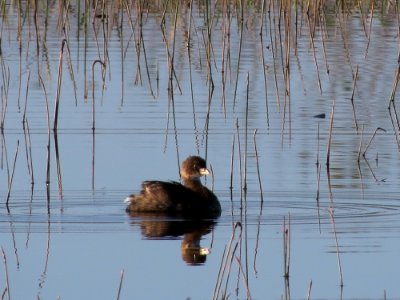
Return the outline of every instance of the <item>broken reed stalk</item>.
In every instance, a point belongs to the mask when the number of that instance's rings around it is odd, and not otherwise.
[[[18,154],[19,146],[19,140],[17,140],[17,143],[16,150],[14,158],[13,167],[10,180],[9,179],[8,186],[8,191],[7,195],[6,202],[7,211],[9,211],[9,201],[11,192],[12,184],[14,176],[15,168]]]
[[[333,99],[332,109],[331,112],[330,119],[329,134],[327,148],[327,154],[326,165],[328,168],[329,170],[330,161],[330,157],[331,145],[332,139],[333,123],[334,115],[335,103],[335,99]]]
[[[343,287],[343,279],[342,268],[341,264],[339,247],[337,235],[336,226],[334,216],[334,208],[331,206],[328,211],[329,211],[330,216],[333,228],[334,235],[335,239],[336,250],[338,265],[340,277],[340,286]]]
[[[105,64],[100,60],[95,60],[92,65],[92,131],[96,130],[95,129],[95,96],[94,79],[94,68],[96,63],[100,63],[102,67],[102,75],[105,67]]]
[[[372,142],[372,141],[379,130],[380,131],[386,132],[386,130],[380,127],[379,127],[377,128],[376,128],[367,145],[362,155],[363,155],[364,159],[366,154],[366,153]]]
[[[356,87],[356,83],[358,78],[358,73],[359,69],[357,64],[355,75],[353,75],[353,83],[351,99],[352,108],[353,116],[354,123],[356,128],[356,132],[358,133],[358,126],[356,114],[355,110],[354,97]]]
[[[286,217],[284,217],[283,224],[283,246],[284,264],[284,276],[287,280],[289,278],[290,268],[290,240],[291,236],[290,231],[290,213],[288,219],[288,224],[286,224]]]
[[[121,299],[120,298],[121,290],[122,290],[122,286],[124,275],[124,269],[122,269],[120,275],[120,279],[118,291],[117,296],[117,300]]]
[[[6,255],[4,251],[3,247],[1,247],[1,251],[2,253],[4,266],[5,270],[6,288],[5,288],[3,293],[2,294],[2,298],[0,299],[5,299],[5,295],[7,292],[8,296],[8,299],[11,299],[10,292],[10,288],[9,277],[7,261]]]
[[[54,115],[53,130],[57,132],[58,126],[58,120],[59,106],[61,89],[62,77],[62,69],[63,57],[64,47],[68,40],[64,39],[63,39],[61,47],[59,60],[58,71],[57,88],[56,92],[55,105]]]

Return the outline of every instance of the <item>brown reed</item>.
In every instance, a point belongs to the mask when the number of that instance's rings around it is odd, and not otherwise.
[[[358,74],[359,70],[358,65],[356,67],[356,71],[354,75],[353,76],[353,83],[351,99],[350,98],[351,102],[353,115],[353,118],[354,124],[356,128],[356,132],[358,133],[358,125],[355,108],[354,100],[354,96],[356,87],[356,83],[358,78]]]
[[[9,208],[9,201],[11,193],[11,191],[14,175],[16,164],[18,154],[19,146],[19,140],[17,140],[17,144],[14,159],[13,166],[11,176],[8,183],[8,191],[6,199],[6,207],[8,212],[10,211]]]
[[[381,131],[386,132],[386,130],[380,127],[376,128],[367,145],[365,149],[362,154],[365,159],[365,157],[366,153],[372,142],[378,131]]]
[[[234,159],[235,141],[235,135],[234,133],[233,138],[231,150],[231,154],[230,169],[230,187],[229,187],[231,192],[231,196],[232,196],[233,186],[233,169]]]
[[[257,147],[256,139],[257,129],[254,130],[253,139],[254,143],[254,147],[256,162],[257,174],[259,185],[260,190],[261,202],[263,202],[263,192],[261,178],[260,172],[259,157]]]
[[[330,155],[332,138],[333,126],[334,115],[335,103],[335,99],[333,99],[332,109],[331,112],[330,119],[329,132],[327,148],[327,153],[326,164],[329,170],[330,162]]]
[[[94,79],[94,68],[97,62],[98,63],[101,65],[102,74],[106,66],[101,60],[95,60],[92,65],[92,128],[91,128],[93,132],[95,129],[95,89],[94,84],[95,86]]]
[[[234,257],[238,246],[238,242],[234,243],[236,236],[236,231],[240,229],[238,239],[240,241],[242,233],[242,225],[240,222],[236,222],[233,227],[232,234],[227,246],[225,246],[216,282],[213,295],[213,300],[218,300],[221,292],[223,300],[226,297],[227,287],[229,281],[230,275],[232,268],[231,268]],[[225,283],[225,289],[221,291],[222,286],[223,282],[225,276],[226,276]]]
[[[343,275],[341,262],[340,255],[338,240],[336,226],[334,215],[334,208],[331,206],[328,211],[330,216],[334,234],[336,250],[337,259],[339,271],[340,279],[340,285],[342,288],[344,284],[343,281]]]
[[[1,85],[1,98],[2,116],[0,126],[0,128],[3,132],[4,128],[6,115],[8,103],[8,94],[10,83],[10,68],[4,69],[4,65],[2,64],[3,67],[2,72],[3,85]]]
[[[8,271],[7,258],[5,253],[3,247],[1,247],[1,251],[3,259],[3,261],[5,272],[6,286],[2,294],[2,298],[0,299],[5,299],[5,296],[7,293],[8,299],[11,299],[10,286],[9,275]]]
[[[64,47],[68,40],[64,39],[63,40],[61,46],[60,55],[59,59],[58,72],[57,87],[55,101],[55,108],[54,113],[53,130],[57,132],[58,126],[58,121],[59,105],[61,93],[62,73],[62,67],[63,59]]]
[[[286,223],[286,217],[284,217],[283,222],[283,252],[284,272],[284,276],[285,278],[289,278],[290,270],[290,262],[291,242],[291,233],[290,229],[291,225],[290,219],[290,215],[289,213],[288,219],[288,223]]]
[[[121,299],[120,298],[121,293],[122,289],[122,285],[124,277],[124,269],[122,269],[120,273],[120,280],[118,290],[117,296],[117,300]]]

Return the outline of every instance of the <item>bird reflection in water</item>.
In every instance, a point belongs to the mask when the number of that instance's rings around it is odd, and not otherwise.
[[[160,213],[147,213],[129,212],[128,214],[132,219],[131,224],[140,227],[143,237],[149,239],[176,239],[179,237],[183,236],[181,244],[181,251],[182,259],[189,265],[200,265],[205,263],[208,255],[211,249],[200,246],[200,242],[203,236],[208,234],[212,231],[216,224],[215,219],[187,219]]]

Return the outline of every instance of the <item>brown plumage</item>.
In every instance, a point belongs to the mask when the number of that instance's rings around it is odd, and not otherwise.
[[[162,212],[170,214],[198,216],[211,216],[218,217],[221,212],[221,206],[215,194],[206,187],[201,184],[200,177],[209,174],[205,160],[198,156],[190,156],[182,163],[181,170],[181,176],[183,184],[172,181],[168,182],[158,181],[144,181],[142,184],[142,189],[139,194],[128,196],[125,201],[128,205],[126,209],[127,212]]]

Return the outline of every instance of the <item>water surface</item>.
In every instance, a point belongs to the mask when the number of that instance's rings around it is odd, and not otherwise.
[[[398,9],[388,2],[376,3],[372,14],[371,7],[345,3],[341,8],[328,1],[323,8],[308,14],[304,5],[280,6],[280,1],[265,1],[265,10],[259,2],[243,6],[243,24],[240,20],[241,8],[212,2],[207,21],[206,6],[180,4],[175,25],[176,4],[145,4],[140,25],[140,5],[135,2],[121,8],[115,3],[106,3],[104,19],[97,8],[75,1],[66,9],[55,4],[39,4],[36,29],[33,8],[23,1],[20,20],[16,4],[6,4],[2,9],[1,77],[3,122],[0,179],[1,185],[0,245],[6,258],[0,273],[1,292],[13,299],[117,299],[119,285],[122,281],[120,299],[178,299],[239,298],[304,299],[309,292],[314,299],[377,299],[399,297],[397,256],[399,249],[399,128],[392,105],[388,108],[398,66]],[[193,154],[205,156],[214,174],[203,182],[218,195],[224,210],[216,222],[190,223],[178,219],[133,217],[125,214],[123,200],[128,194],[139,190],[141,181],[149,179],[179,180],[178,167],[185,157]],[[193,237],[200,239],[199,244],[211,251],[202,261],[191,261],[198,254],[186,256],[180,247]],[[60,51],[63,39],[67,40],[63,54],[57,135],[53,121],[59,74]],[[286,228],[290,238],[289,281],[284,278],[284,235]],[[326,164],[331,112],[335,102],[329,168]],[[50,154],[50,184],[46,186],[46,167]],[[50,113],[50,137],[47,130],[46,95]],[[103,75],[100,63],[93,64],[97,59],[107,64]],[[12,180],[8,210],[6,203],[11,176]],[[95,105],[95,130],[93,126],[92,101]],[[338,264],[339,259],[343,278],[343,288]],[[172,58],[175,73],[170,73]]]

